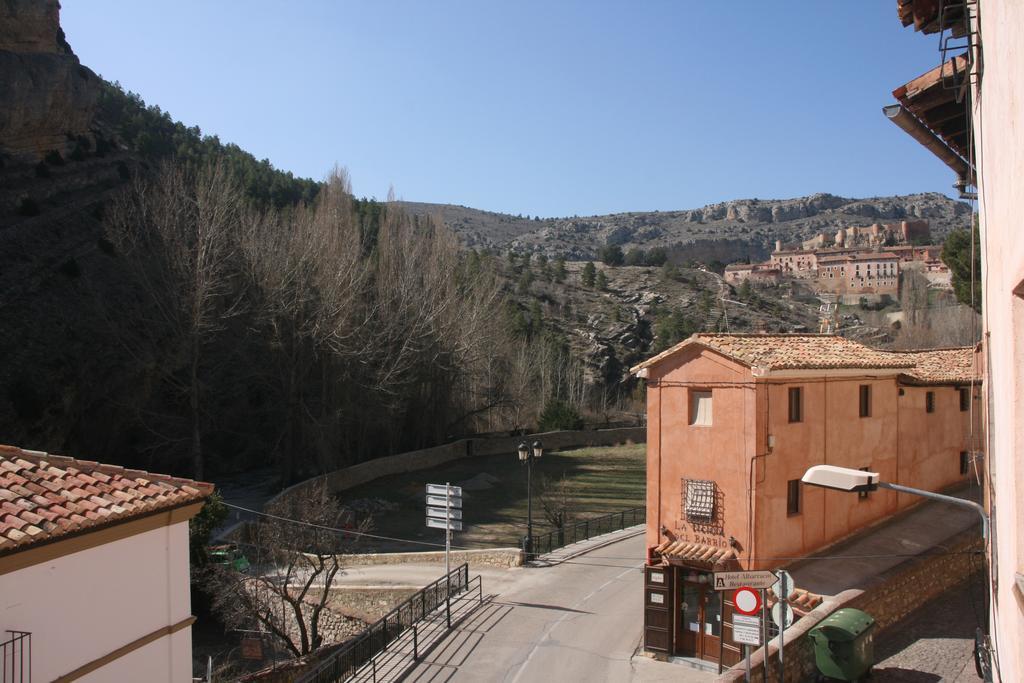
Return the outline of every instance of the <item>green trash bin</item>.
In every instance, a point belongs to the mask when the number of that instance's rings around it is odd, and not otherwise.
[[[813,640],[816,664],[821,675],[835,680],[846,681],[856,681],[869,674],[874,662],[874,652],[873,633],[876,627],[875,619],[861,610],[850,608],[845,608],[836,611],[808,633],[809,637]]]

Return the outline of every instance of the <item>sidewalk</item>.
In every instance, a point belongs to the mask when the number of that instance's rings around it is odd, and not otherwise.
[[[847,589],[866,589],[878,580],[879,576],[905,562],[926,554],[944,552],[948,543],[960,534],[973,528],[980,528],[980,519],[977,512],[937,501],[926,501],[888,520],[860,532],[853,537],[796,562],[786,568],[793,576],[798,587],[821,595],[835,595]],[[967,487],[948,494],[961,498],[978,502],[981,493],[977,487]]]
[[[646,525],[640,524],[617,531],[604,534],[557,549],[551,552],[537,557],[526,566],[534,567],[545,567],[557,565],[583,554],[622,540],[644,533]]]

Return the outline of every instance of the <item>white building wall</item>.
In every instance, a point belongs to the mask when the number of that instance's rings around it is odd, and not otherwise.
[[[181,522],[61,557],[0,576],[0,630],[11,629],[31,632],[33,681],[51,681],[155,631],[178,623],[190,616],[188,522]],[[186,628],[170,637],[164,637],[93,673],[87,681],[144,681],[182,683],[191,680],[190,630]]]
[[[974,134],[979,172],[978,203],[982,238],[984,317],[988,355],[989,439],[988,460],[991,483],[994,540],[991,554],[996,570],[992,622],[998,657],[997,677],[1007,683],[1024,681],[1024,594],[1015,577],[1024,572],[1024,298],[1012,291],[1024,284],[1024,233],[1021,228],[1024,211],[1024,37],[1024,3],[1020,0],[987,0],[976,5],[979,20],[983,71],[974,99]]]

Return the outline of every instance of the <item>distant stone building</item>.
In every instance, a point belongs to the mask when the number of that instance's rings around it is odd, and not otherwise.
[[[775,267],[770,264],[732,264],[725,267],[724,279],[731,284],[737,284],[741,283],[745,280],[766,284],[774,284],[779,282],[782,276],[782,272],[779,268]]]
[[[818,260],[818,264],[816,288],[820,291],[835,293],[845,298],[854,300],[865,295],[886,295],[897,296],[899,291],[900,257],[888,252],[858,252],[850,254],[822,256]]]

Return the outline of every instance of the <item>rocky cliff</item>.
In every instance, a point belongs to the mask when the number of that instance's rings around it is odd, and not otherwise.
[[[91,70],[81,65],[65,40],[59,24],[59,3],[55,0],[0,0],[0,101],[0,160],[6,157],[18,160],[37,161],[53,150],[63,155],[90,138],[90,132],[100,92],[100,80]]]
[[[572,260],[595,258],[603,245],[621,245],[624,249],[662,247],[689,250],[697,260],[728,260],[745,257],[762,258],[770,251],[776,239],[788,243],[810,238],[821,231],[832,232],[841,227],[866,226],[873,223],[907,219],[928,219],[934,241],[941,241],[951,229],[968,226],[970,219],[970,206],[937,193],[855,199],[820,193],[811,196],[789,199],[740,199],[687,210],[635,212],[585,217],[533,219],[477,210],[462,206],[410,203],[405,204],[413,213],[439,215],[458,234],[463,243],[470,247],[545,253],[550,256],[563,255]]]

